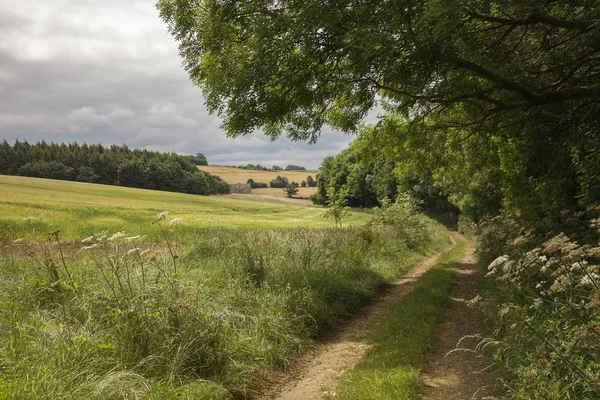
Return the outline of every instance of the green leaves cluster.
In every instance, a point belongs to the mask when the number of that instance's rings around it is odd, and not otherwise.
[[[400,159],[408,176],[421,176],[431,170],[435,184],[474,220],[497,214],[501,209],[544,230],[560,224],[562,216],[597,203],[600,196],[600,141],[597,131],[600,116],[597,100],[600,93],[599,28],[600,8],[595,0],[519,1],[458,0],[453,2],[400,0],[290,1],[224,1],[160,0],[157,7],[179,44],[184,64],[193,82],[203,89],[209,109],[224,117],[224,127],[230,136],[244,135],[260,128],[273,139],[284,133],[296,140],[317,140],[324,124],[346,132],[357,132],[359,124],[378,101],[385,114],[377,125],[363,129],[364,145],[378,152],[390,152]]]

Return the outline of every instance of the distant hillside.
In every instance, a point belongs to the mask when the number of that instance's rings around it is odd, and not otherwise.
[[[260,182],[268,184],[278,176],[286,177],[290,183],[293,182],[300,184],[310,176],[315,180],[319,171],[308,171],[262,170],[252,170],[235,167],[225,166],[208,165],[206,166],[197,166],[201,170],[211,174],[217,175],[229,184],[242,183],[246,183],[250,178],[256,182]],[[254,189],[253,194],[265,194],[278,197],[284,197],[285,195],[282,189],[278,188],[269,188]],[[317,187],[301,187],[296,197],[303,198],[309,198],[312,194],[316,193]]]
[[[185,157],[172,153],[163,153],[145,150],[133,150],[125,146],[114,145],[107,147],[97,144],[88,145],[75,143],[61,144],[41,142],[34,144],[18,141],[11,145],[4,140],[0,145],[0,174],[13,175],[94,183],[204,195],[230,193],[230,185],[218,177],[197,169],[197,167]]]

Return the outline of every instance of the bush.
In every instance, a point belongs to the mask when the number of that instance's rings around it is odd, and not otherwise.
[[[287,178],[286,177],[278,176],[275,179],[271,180],[270,184],[269,184],[271,188],[284,188],[288,186],[289,182]]]
[[[514,221],[498,218],[479,227],[479,258],[484,265],[489,264],[487,277],[491,280],[487,296],[488,313],[497,322],[497,359],[502,368],[507,398],[556,400],[565,398],[580,399],[600,398],[600,324],[600,266],[597,259],[600,254],[600,242],[593,245],[581,245],[562,233],[547,239],[520,228]]]

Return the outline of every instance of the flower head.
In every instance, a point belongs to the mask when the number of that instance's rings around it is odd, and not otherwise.
[[[88,243],[94,240],[95,236],[93,235],[91,236],[90,236],[82,240],[81,243]]]
[[[123,231],[113,234],[110,238],[109,236],[108,241],[112,241],[123,237],[125,236],[125,232]]]
[[[182,221],[184,219],[177,217],[179,218],[175,218],[170,221],[170,225],[175,225]]]
[[[164,220],[169,213],[168,211],[164,211],[160,213],[159,213],[156,218],[153,222],[153,224],[156,223],[158,223]]]

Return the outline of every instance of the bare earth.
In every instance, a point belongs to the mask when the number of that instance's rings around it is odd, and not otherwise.
[[[440,253],[426,259],[413,266],[403,278],[392,283],[389,289],[379,300],[367,307],[355,318],[342,328],[329,339],[316,345],[312,352],[297,362],[292,371],[273,378],[278,383],[256,398],[261,399],[296,400],[319,399],[331,397],[336,387],[336,381],[346,372],[350,370],[358,363],[368,350],[369,346],[364,340],[367,335],[375,330],[377,324],[385,319],[390,313],[400,298],[410,291],[416,281],[428,270],[434,265]]]
[[[475,307],[469,306],[467,302],[476,296],[478,286],[477,277],[473,254],[473,249],[470,249],[460,268],[460,273],[451,294],[451,303],[445,314],[444,321],[437,327],[432,353],[428,356],[422,376],[424,386],[422,400],[470,400],[493,399],[492,392],[494,379],[493,374],[493,362],[488,354],[483,354],[479,351],[474,351],[481,339],[468,336],[485,335],[485,328],[486,324],[482,313]]]

